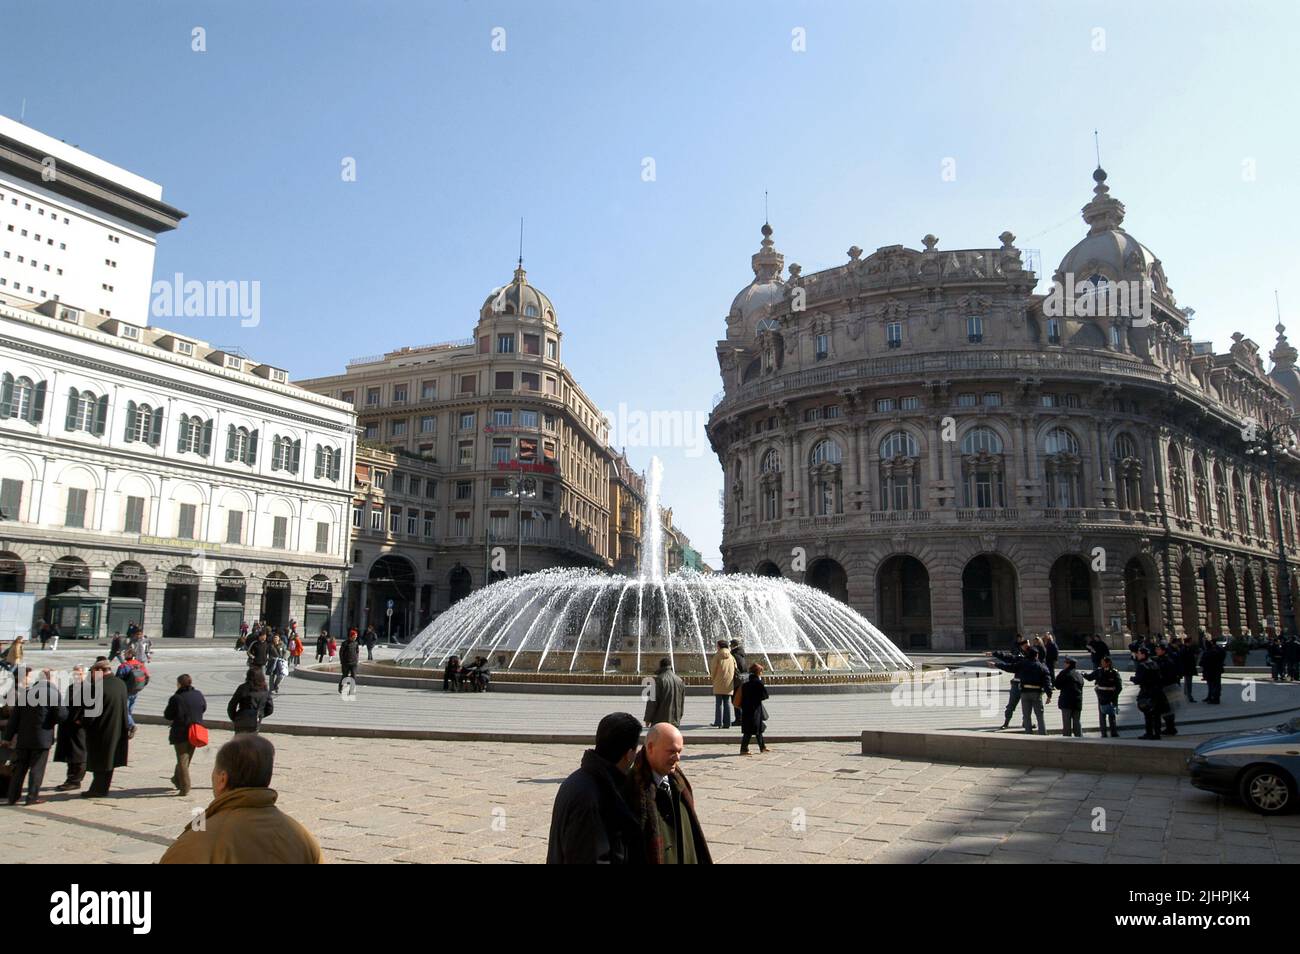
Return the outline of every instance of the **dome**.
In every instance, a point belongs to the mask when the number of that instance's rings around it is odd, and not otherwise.
[[[1108,174],[1099,167],[1093,174],[1095,183],[1094,197],[1082,210],[1083,219],[1090,227],[1089,234],[1068,251],[1061,261],[1054,278],[1063,283],[1066,275],[1073,275],[1075,284],[1090,280],[1095,275],[1100,275],[1110,281],[1151,279],[1156,293],[1172,300],[1172,294],[1167,284],[1160,261],[1151,250],[1121,228],[1125,211],[1123,203],[1111,196],[1105,182]]]
[[[1286,338],[1284,325],[1279,322],[1275,329],[1278,336],[1276,345],[1270,356],[1274,363],[1273,368],[1267,376],[1287,393],[1293,410],[1300,411],[1300,371],[1296,369],[1297,351]]]
[[[526,273],[521,264],[515,271],[512,281],[507,285],[494,288],[484,301],[480,311],[481,317],[488,318],[495,315],[510,314],[519,316],[543,318],[551,322],[555,322],[555,313],[550,299],[538,289],[526,281]]]
[[[760,249],[750,258],[755,277],[753,281],[736,295],[729,310],[729,316],[733,321],[738,317],[742,322],[746,322],[774,302],[779,302],[784,297],[785,288],[780,276],[784,266],[784,256],[775,249],[772,237],[773,231],[769,223],[765,223],[761,230],[763,237]]]

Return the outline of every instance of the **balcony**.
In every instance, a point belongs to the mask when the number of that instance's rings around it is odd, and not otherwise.
[[[958,522],[983,521],[1014,521],[1020,518],[1020,510],[1013,508],[978,508],[976,509],[960,509],[956,510]]]
[[[910,511],[874,511],[870,513],[870,524],[874,526],[880,524],[913,523],[929,522],[932,518],[932,511],[912,510]]]

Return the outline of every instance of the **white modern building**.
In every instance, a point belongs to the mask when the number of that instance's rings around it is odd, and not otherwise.
[[[143,326],[147,321],[157,236],[176,227],[186,214],[162,202],[161,186],[6,117],[0,116],[0,296],[14,304],[38,304],[47,300],[69,302],[90,315]]]
[[[42,300],[0,286],[0,591],[34,593],[37,620],[57,621],[64,635],[105,636],[138,620],[151,635],[194,637],[234,636],[243,617],[283,626],[293,617],[309,632],[342,619],[355,448],[355,412],[351,406],[294,386],[285,370],[180,334],[146,326],[154,234],[178,223],[184,214],[161,204],[161,190],[131,191],[153,186],[82,153],[58,165],[59,202],[34,207],[38,220],[79,208],[80,235],[96,241],[119,231],[122,246],[135,248],[126,307],[93,294],[94,261],[70,255],[59,284],[31,286]],[[11,211],[12,179],[26,180],[33,155],[15,156],[13,128],[0,127],[0,193]],[[8,232],[9,211],[0,220],[6,254],[14,255],[32,224]],[[22,146],[38,152],[50,144],[34,133]],[[23,213],[38,186],[19,196]],[[157,220],[146,226],[145,206]]]

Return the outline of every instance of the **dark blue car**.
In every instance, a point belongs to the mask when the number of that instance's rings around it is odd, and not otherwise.
[[[1270,729],[1250,730],[1217,737],[1199,744],[1187,762],[1193,785],[1204,790],[1238,798],[1253,810],[1266,815],[1274,815],[1294,810],[1300,800],[1296,791],[1300,778],[1300,717]]]

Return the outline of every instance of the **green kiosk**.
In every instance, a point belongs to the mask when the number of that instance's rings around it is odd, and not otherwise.
[[[47,597],[48,610],[51,621],[57,623],[62,638],[97,639],[105,598],[93,596],[84,586],[76,585],[58,595]]]

